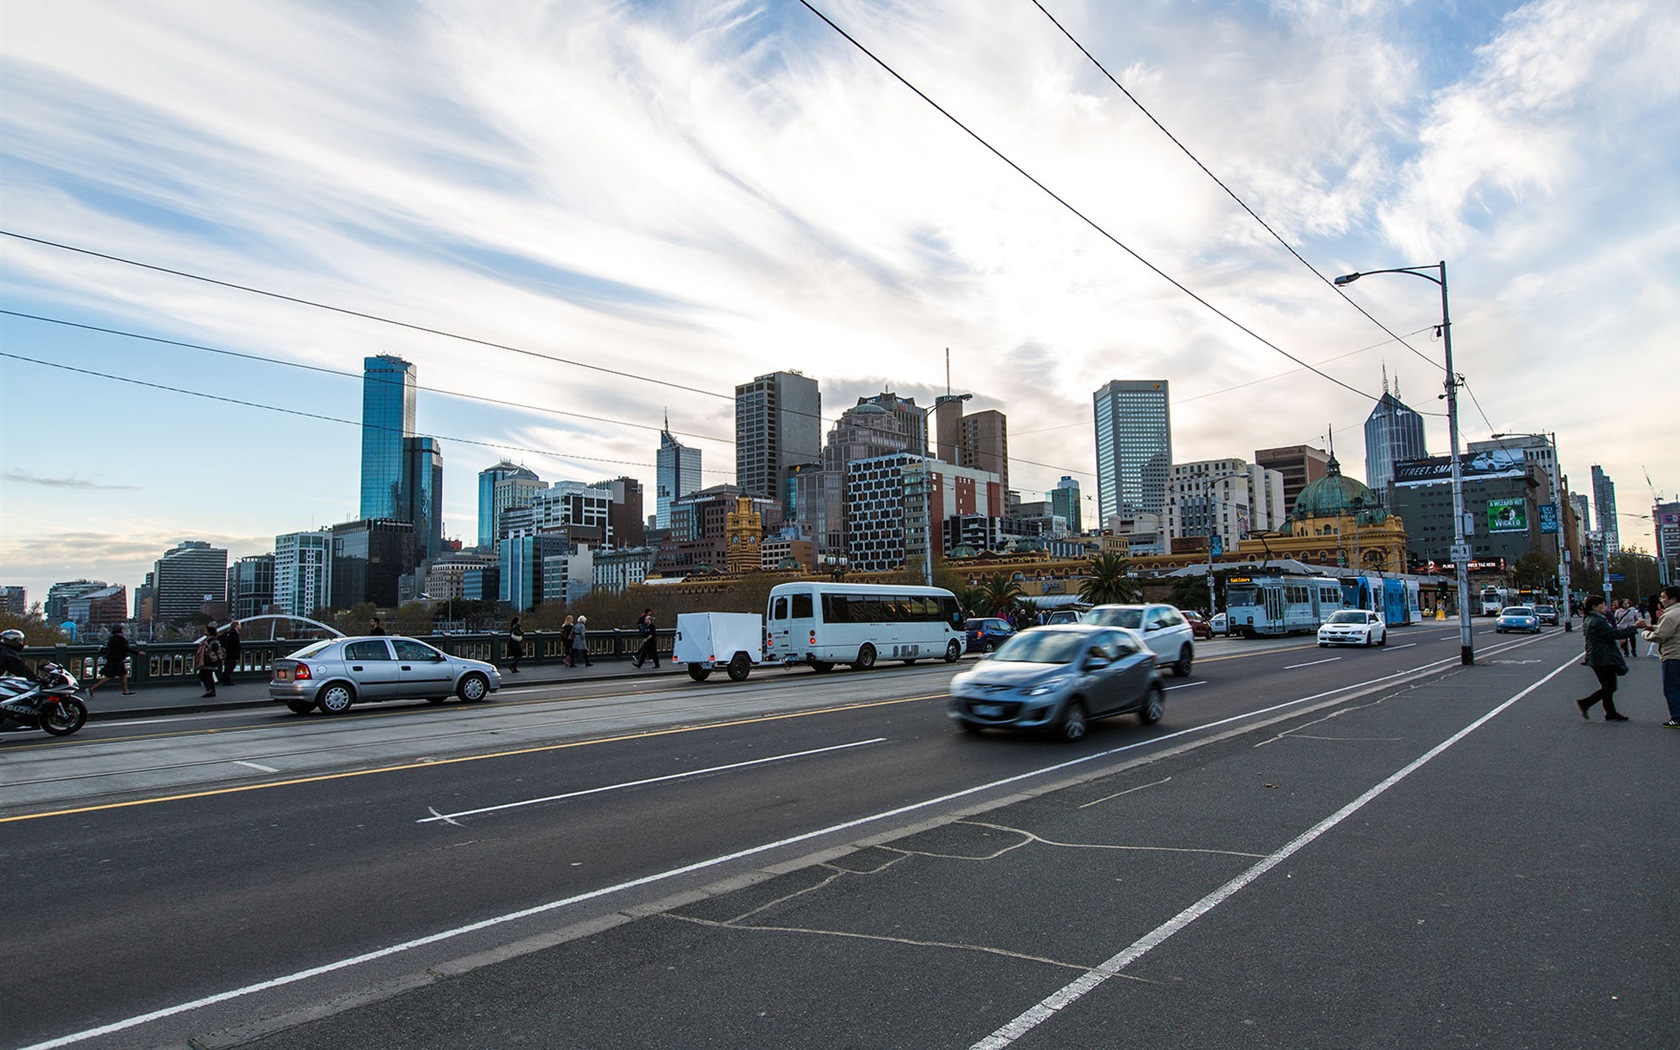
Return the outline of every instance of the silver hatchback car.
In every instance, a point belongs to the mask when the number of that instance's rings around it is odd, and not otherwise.
[[[1135,712],[1145,725],[1157,723],[1164,713],[1164,695],[1153,656],[1140,635],[1130,630],[1085,624],[1044,625],[1015,635],[972,670],[955,675],[950,687],[948,714],[965,731],[976,732],[988,727],[1043,728],[1068,741],[1081,739],[1091,718]]]
[[[499,671],[490,663],[453,656],[415,639],[398,636],[360,636],[318,641],[274,662],[268,691],[273,701],[284,702],[293,713],[304,714],[318,707],[324,714],[341,714],[355,703],[399,699],[425,699],[437,703],[453,695],[467,702],[479,702],[500,687]]]

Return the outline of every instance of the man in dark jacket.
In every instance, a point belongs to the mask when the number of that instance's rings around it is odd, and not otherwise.
[[[1634,637],[1648,623],[1642,618],[1628,627],[1613,627],[1605,615],[1606,599],[1601,595],[1591,595],[1586,599],[1583,626],[1585,638],[1585,661],[1597,678],[1600,687],[1595,692],[1576,701],[1583,719],[1589,719],[1589,709],[1602,700],[1606,721],[1626,721],[1627,717],[1617,712],[1613,699],[1619,676],[1626,673],[1627,665],[1618,648],[1618,640]]]
[[[223,660],[218,679],[221,684],[232,684],[234,670],[237,664],[241,648],[241,639],[238,620],[234,619],[217,635],[222,648]]]

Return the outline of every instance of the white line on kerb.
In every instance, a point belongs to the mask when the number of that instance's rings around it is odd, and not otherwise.
[[[1338,656],[1310,662],[1293,665],[1286,665],[1284,669],[1294,669],[1319,665],[1340,660],[1343,658]]]
[[[1479,718],[1262,860],[1187,908],[1106,961],[1044,999],[974,1045],[969,1050],[1002,1050],[1068,1005],[1076,1001],[1214,908],[1328,831],[1542,685],[1580,661],[1575,657]]]
[[[141,1014],[25,1047],[18,1050],[51,1050],[239,998],[285,986],[584,902],[701,871],[767,852],[846,831],[1093,762],[1105,760],[1134,749],[1152,747],[1177,738],[1252,719],[1393,679],[1420,673],[1459,661],[1456,656],[1288,701],[1257,710],[1046,766],[914,803],[620,883],[428,935],[358,955]]]
[[[272,774],[279,773],[278,769],[247,760],[236,760],[236,764],[243,765],[267,773]]]
[[[886,738],[874,738],[861,741],[666,775],[629,782],[607,785],[539,798],[523,800],[447,814],[442,814],[431,808],[432,816],[418,819],[417,824],[440,821],[456,824],[456,818],[557,801],[744,768],[854,748],[884,742]]]

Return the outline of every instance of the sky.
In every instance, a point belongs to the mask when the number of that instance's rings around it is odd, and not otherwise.
[[[1425,417],[1431,453],[1447,453],[1440,288],[1405,274],[1374,275],[1337,290],[1335,274],[1446,263],[1462,441],[1502,432],[1553,432],[1573,491],[1601,464],[1616,483],[1623,545],[1650,548],[1650,497],[1680,490],[1674,402],[1680,365],[1680,6],[1669,0],[1532,2],[921,0],[294,2],[288,0],[0,0],[0,580],[42,601],[51,582],[86,577],[136,587],[161,553],[183,539],[208,539],[238,557],[272,550],[274,536],[357,517],[362,358],[390,352],[417,365],[418,426],[444,447],[446,533],[474,542],[477,472],[505,456],[553,481],[638,476],[651,494],[660,426],[702,450],[708,484],[733,481],[733,387],[772,370],[797,370],[820,381],[826,418],[884,389],[927,403],[949,388],[1008,415],[1012,486],[1032,501],[1070,474],[1094,508],[1092,393],[1111,379],[1169,380],[1175,461],[1252,456],[1255,449],[1331,441],[1348,474],[1365,475],[1361,426],[1386,382]]]

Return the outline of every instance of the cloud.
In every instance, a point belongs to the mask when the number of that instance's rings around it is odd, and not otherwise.
[[[103,483],[76,477],[42,477],[20,469],[7,469],[1,476],[5,481],[61,489],[106,490],[115,491],[138,490],[140,486],[125,484]]]

